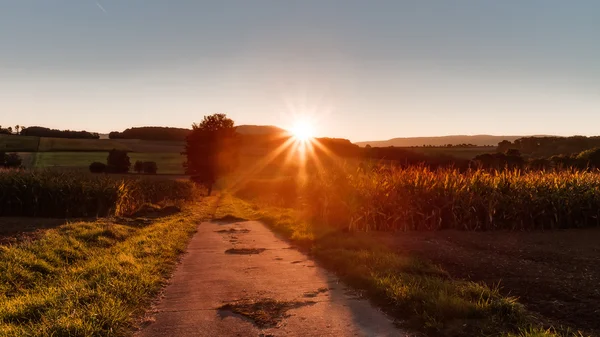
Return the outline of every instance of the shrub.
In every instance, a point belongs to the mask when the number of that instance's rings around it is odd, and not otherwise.
[[[149,174],[156,174],[157,172],[157,163],[152,161],[147,161],[142,163],[142,168],[144,173]]]
[[[113,149],[109,153],[107,160],[107,172],[112,173],[127,173],[129,170],[131,165],[129,156],[127,155],[127,151]]]
[[[135,162],[134,167],[134,171],[139,174],[140,173],[143,171],[143,162],[138,160],[138,161]]]
[[[585,163],[590,167],[593,168],[600,168],[600,148],[596,148],[581,152],[577,157],[578,160],[580,160]]]
[[[89,169],[91,173],[105,173],[107,168],[107,165],[103,163],[99,162],[92,162],[94,163],[90,164]]]
[[[22,159],[20,157],[17,153],[11,153],[7,154],[3,152],[0,152],[0,167],[11,168],[16,168],[20,167],[22,163]]]

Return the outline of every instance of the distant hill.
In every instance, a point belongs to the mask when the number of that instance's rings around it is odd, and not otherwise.
[[[241,134],[254,135],[277,134],[286,133],[287,131],[278,127],[274,126],[266,125],[240,125],[236,127],[236,131]]]
[[[452,135],[450,136],[426,137],[416,137],[396,138],[380,141],[372,141],[356,142],[356,144],[362,147],[366,146],[368,144],[373,147],[386,147],[390,146],[401,147],[420,147],[426,145],[437,146],[441,146],[449,144],[457,145],[458,144],[471,144],[479,146],[497,146],[500,141],[507,140],[511,142],[526,136],[506,136],[484,135]],[[538,137],[545,137],[543,136],[535,136]]]

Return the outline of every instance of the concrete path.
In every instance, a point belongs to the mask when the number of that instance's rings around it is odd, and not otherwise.
[[[261,223],[249,221],[228,223],[201,223],[199,227],[160,302],[153,322],[138,333],[138,337],[179,336],[399,336],[408,336],[396,328],[391,320],[365,300],[358,299],[331,274],[316,265],[303,254],[292,248],[284,241],[278,238]],[[229,310],[218,309],[224,305],[259,301],[271,298],[282,303],[295,302],[281,320],[274,325],[260,328],[255,321]],[[266,250],[248,251],[225,251],[243,248],[257,248]]]

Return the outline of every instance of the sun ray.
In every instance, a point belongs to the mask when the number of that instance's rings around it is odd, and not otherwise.
[[[235,192],[248,180],[255,174],[264,168],[270,163],[278,156],[292,145],[295,141],[291,136],[283,143],[260,160],[251,167],[243,172],[240,173],[239,176],[228,184],[227,189],[231,192]]]

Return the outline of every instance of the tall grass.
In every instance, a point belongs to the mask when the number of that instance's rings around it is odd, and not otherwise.
[[[122,215],[133,211],[145,203],[158,203],[166,201],[191,200],[196,196],[196,188],[193,183],[186,181],[133,178],[113,177],[109,175],[92,175],[87,173],[72,171],[54,171],[46,170],[36,171],[14,170],[0,171],[0,216],[81,217],[115,215]]]
[[[319,222],[346,227],[352,230],[382,230],[386,231],[454,229],[469,230],[491,230],[500,229],[523,230],[588,227],[600,225],[600,172],[531,172],[509,171],[492,172],[480,170],[461,172],[451,169],[432,170],[420,167],[399,168],[389,167],[365,168],[348,171],[341,169],[323,171],[310,177],[305,183],[299,184],[293,181],[280,181],[281,186],[276,189],[253,187],[251,192],[244,190],[240,191],[244,196],[254,194],[264,200],[293,200],[295,205],[287,204],[303,210],[311,218]]]
[[[133,327],[155,297],[174,268],[179,254],[183,252],[198,222],[208,217],[213,210],[214,200],[208,199],[201,202],[193,208],[185,208],[182,213],[159,219],[149,224],[130,223],[121,225],[105,219],[89,222],[75,222],[44,232],[39,239],[0,247],[0,336],[131,336]]]

